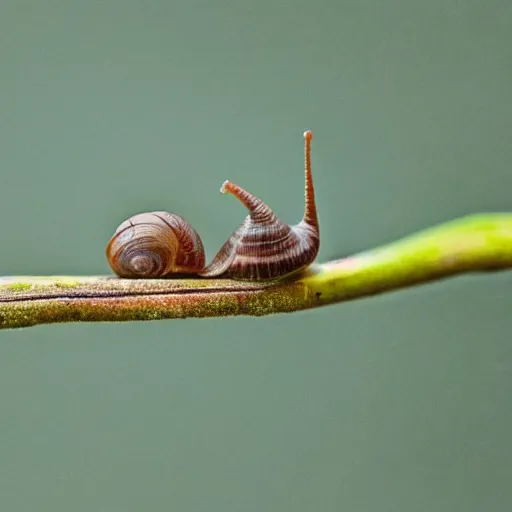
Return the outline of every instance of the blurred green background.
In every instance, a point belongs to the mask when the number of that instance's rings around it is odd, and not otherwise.
[[[120,221],[139,211],[165,209],[183,214],[202,235],[210,258],[247,213],[234,199],[219,194],[220,183],[229,178],[266,200],[285,221],[299,221],[303,204],[302,132],[313,129],[313,162],[322,231],[321,261],[363,250],[467,213],[511,210],[512,3],[503,1],[227,1],[110,1],[2,0],[0,7],[0,227],[2,235],[0,274],[109,274],[103,249]],[[512,358],[511,275],[503,274],[464,277],[362,301],[286,316],[122,324],[57,325],[0,333],[0,510],[10,511],[234,511],[502,511],[512,509]]]

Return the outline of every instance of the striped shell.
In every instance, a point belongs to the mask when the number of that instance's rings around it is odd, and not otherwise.
[[[125,221],[119,226],[109,242],[106,249],[107,259],[113,271],[121,277],[130,278],[155,278],[164,277],[174,274],[196,274],[205,267],[205,255],[202,241],[197,233],[188,222],[178,215],[167,212],[161,211],[138,214]]]
[[[303,220],[295,226],[290,226],[281,221],[265,203],[240,187],[228,181],[223,184],[220,192],[233,194],[249,210],[249,214],[244,221],[221,248],[211,263],[199,275],[206,277],[216,277],[221,276],[244,280],[263,280],[276,279],[291,274],[311,264],[316,257],[319,249],[319,226],[317,216],[311,170],[310,151],[312,132],[308,131],[304,133],[305,143],[305,208]]]

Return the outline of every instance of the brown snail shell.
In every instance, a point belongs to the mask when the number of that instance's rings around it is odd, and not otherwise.
[[[197,233],[186,220],[176,214],[163,211],[138,214],[123,222],[117,229],[107,246],[106,252],[109,263],[113,271],[121,277],[130,278],[155,278],[164,277],[174,274],[195,274],[205,267],[205,255],[202,241]]]
[[[310,148],[312,137],[312,131],[306,131],[304,135],[305,145],[305,205],[303,219],[296,225],[290,226],[279,219],[263,201],[230,181],[224,182],[220,192],[233,194],[249,211],[249,215],[225,243],[209,265],[205,267],[204,247],[197,232],[180,216],[166,212],[140,213],[121,224],[107,246],[107,258],[112,268],[120,277],[145,278],[167,277],[174,274],[196,274],[203,277],[227,277],[243,280],[269,280],[281,278],[306,267],[314,261],[319,249],[319,230],[311,168]]]

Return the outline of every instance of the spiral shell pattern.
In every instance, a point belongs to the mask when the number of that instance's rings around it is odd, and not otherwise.
[[[167,212],[162,211],[138,214],[125,221],[119,226],[109,242],[106,249],[107,259],[113,271],[122,278],[157,278],[166,277],[172,274],[183,274],[198,273],[205,266],[205,256],[203,244],[198,234],[181,216]]]

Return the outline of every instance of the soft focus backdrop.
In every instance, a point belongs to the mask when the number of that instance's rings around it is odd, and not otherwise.
[[[261,196],[289,223],[301,219],[303,199],[302,131],[314,130],[313,162],[322,229],[321,261],[369,248],[469,212],[512,210],[512,3],[503,1],[262,1],[3,0],[0,5],[0,274],[109,274],[103,248],[118,224],[133,213],[163,208],[183,214],[202,234],[210,258],[246,214],[238,202],[219,193],[220,184],[228,178]],[[407,291],[288,316],[116,324],[55,325],[0,333],[0,509],[11,512],[40,511],[320,512],[501,511],[512,508],[512,408],[511,275],[503,274],[463,277]]]

